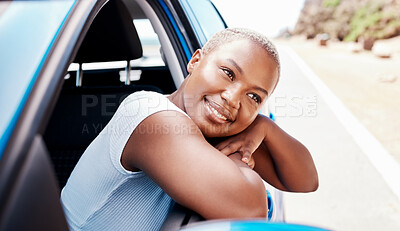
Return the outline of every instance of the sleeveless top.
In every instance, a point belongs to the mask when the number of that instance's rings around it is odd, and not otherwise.
[[[159,111],[170,110],[187,115],[163,95],[153,92],[140,91],[132,94],[123,101],[108,124],[87,148],[75,167],[61,193],[61,201],[69,225],[71,230],[159,230],[174,202],[163,190],[142,171],[132,172],[125,169],[120,162],[122,151],[136,126],[149,116]]]

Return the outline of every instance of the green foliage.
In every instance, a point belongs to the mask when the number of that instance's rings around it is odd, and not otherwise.
[[[352,18],[350,24],[350,33],[346,36],[344,40],[347,41],[356,41],[360,35],[368,35],[368,37],[375,37],[369,33],[365,34],[366,31],[370,28],[377,24],[382,19],[384,15],[383,14],[380,10],[381,9],[381,5],[377,4],[372,4],[370,1],[369,3],[362,7],[357,10],[355,14]]]
[[[341,0],[324,0],[323,2],[323,6],[326,8],[332,7],[334,8],[338,6],[340,4]]]

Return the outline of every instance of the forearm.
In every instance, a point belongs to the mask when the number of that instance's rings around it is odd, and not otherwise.
[[[261,123],[265,130],[266,134],[262,144],[254,155],[256,163],[255,169],[263,179],[274,178],[274,177],[279,179],[277,182],[275,179],[275,184],[281,189],[289,191],[302,192],[306,192],[315,191],[318,187],[318,175],[312,158],[307,148],[298,141],[289,135],[266,117],[257,118],[263,120]],[[275,171],[270,171],[272,167]]]

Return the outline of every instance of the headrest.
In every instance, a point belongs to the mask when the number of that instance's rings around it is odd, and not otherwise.
[[[142,57],[143,53],[141,43],[131,17],[125,5],[119,0],[110,0],[100,11],[95,18],[84,39],[74,61],[76,63],[104,62],[111,61],[132,60]]]

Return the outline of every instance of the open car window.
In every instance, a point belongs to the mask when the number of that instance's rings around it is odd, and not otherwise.
[[[43,136],[56,172],[60,188],[64,186],[75,165],[86,148],[108,123],[122,101],[129,95],[135,92],[144,90],[158,92],[164,94],[170,94],[178,88],[170,71],[170,65],[166,65],[165,56],[175,56],[176,54],[165,54],[162,50],[171,51],[162,48],[159,37],[152,26],[158,23],[154,17],[152,23],[137,4],[131,5],[136,11],[131,10],[121,1],[109,1],[100,11],[89,28],[64,78],[60,93]],[[176,66],[173,61],[169,61],[171,65]]]

